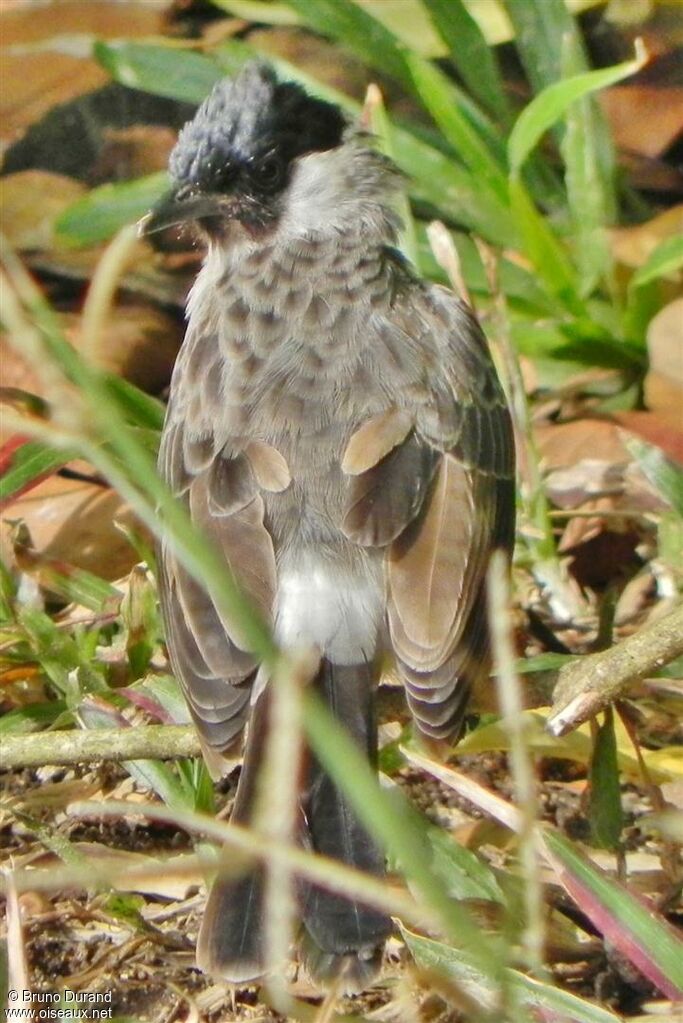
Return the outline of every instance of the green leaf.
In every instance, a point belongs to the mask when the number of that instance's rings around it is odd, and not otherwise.
[[[508,139],[508,155],[512,174],[517,175],[529,154],[543,136],[565,113],[571,105],[583,97],[617,82],[639,70],[646,60],[639,49],[635,59],[601,70],[585,72],[549,85],[526,106],[517,120]]]
[[[651,253],[647,260],[635,273],[630,283],[631,288],[638,288],[649,283],[654,280],[680,271],[683,266],[683,235],[677,235],[663,239]]]
[[[60,562],[50,558],[38,556],[36,567],[37,577],[44,588],[70,602],[76,603],[96,612],[102,612],[107,605],[115,607],[112,603],[122,595],[112,584],[92,573],[72,565]]]
[[[66,711],[66,703],[62,700],[54,700],[47,703],[33,704],[12,710],[0,715],[0,735],[15,735],[28,734],[39,731],[55,722],[60,715]]]
[[[17,448],[12,454],[10,466],[0,479],[0,503],[4,504],[38,480],[60,468],[76,456],[73,451],[57,450],[37,441],[28,441]]]
[[[104,185],[90,191],[87,195],[70,206],[56,219],[55,228],[58,237],[67,244],[78,246],[92,245],[110,239],[121,227],[138,220],[144,215],[169,186],[166,172],[159,172],[133,181]]]
[[[248,21],[267,25],[288,26],[301,24],[301,19],[292,9],[288,3],[282,3],[275,0],[211,0],[214,6],[238,18]]]
[[[517,177],[512,177],[509,185],[511,202],[518,229],[523,238],[525,251],[548,288],[566,307],[576,315],[582,315],[584,308],[578,294],[575,271],[564,248],[553,232],[548,223],[534,205],[521,181]]]
[[[683,943],[677,933],[655,909],[615,881],[585,858],[571,842],[555,830],[546,827],[542,832],[547,854],[552,861],[561,883],[599,931],[660,990],[669,998],[676,999],[683,995]]]
[[[547,652],[528,658],[521,658],[515,662],[515,672],[518,674],[531,674],[539,672],[555,671],[560,669],[571,661],[576,659],[575,655],[551,652]]]
[[[575,24],[563,0],[504,0],[504,7],[512,23],[515,34],[515,45],[518,51],[528,79],[535,94],[560,77],[559,55],[562,51],[563,41],[568,35],[578,35]]]
[[[125,414],[129,424],[159,432],[163,425],[165,413],[165,406],[161,401],[147,394],[135,385],[115,374],[104,374],[103,384]]]
[[[612,253],[605,228],[615,222],[617,205],[615,191],[615,158],[610,133],[603,114],[593,97],[587,95],[571,104],[565,115],[565,130],[560,146],[565,166],[565,180],[571,218],[575,257],[579,268],[580,289],[583,296],[590,295],[601,279],[609,278],[613,265]],[[565,80],[581,69],[583,52],[577,53],[576,37],[572,35],[565,40],[562,60]]]
[[[489,901],[505,905],[507,900],[491,868],[473,852],[461,845],[449,834],[436,828],[429,831],[429,840],[433,849],[432,869],[446,883],[450,896],[460,900],[473,899]]]
[[[122,761],[124,767],[141,787],[151,789],[166,805],[174,809],[193,809],[193,801],[171,766],[161,761],[155,760]]]
[[[517,971],[509,969],[505,971],[508,1005],[505,1019],[519,1021],[522,1013],[529,1019],[528,1013],[534,1013],[532,1019],[561,1020],[565,1023],[620,1023],[620,1018],[610,1011],[551,985],[526,976]],[[465,950],[452,947],[414,933],[402,927],[401,932],[408,948],[418,965],[452,980],[486,1011],[496,1013],[495,1019],[502,1019],[499,1014],[500,994],[491,984],[488,978],[478,969]]]
[[[506,174],[502,165],[491,147],[482,137],[462,110],[457,91],[446,75],[433,64],[407,51],[405,59],[415,91],[460,159],[476,177],[479,188],[485,188],[489,193],[490,202],[500,204],[500,219],[509,217],[507,209],[508,191]]]
[[[504,124],[510,116],[510,108],[493,48],[489,46],[478,24],[461,0],[422,0],[436,28],[450,51],[450,59],[472,94],[490,113]]]
[[[212,59],[194,51],[175,45],[148,44],[123,41],[96,42],[93,55],[115,80],[128,87],[185,102],[199,104],[205,97],[221,76],[220,70]]]
[[[411,87],[411,77],[408,71],[403,50],[397,38],[388,28],[362,8],[349,0],[296,0],[289,0],[290,5],[307,25],[316,31],[341,43],[353,50],[365,63],[392,76],[409,88]]]
[[[150,674],[140,681],[133,684],[130,689],[144,693],[149,692],[155,701],[159,703],[174,724],[189,724],[191,720],[187,704],[178,681],[174,676]]]
[[[595,845],[615,852],[620,847],[623,822],[617,749],[612,708],[608,708],[605,714],[604,722],[598,728],[589,770],[590,790],[589,815],[592,840]]]
[[[661,449],[625,432],[623,439],[625,444],[631,455],[635,458],[643,472],[661,496],[666,499],[679,516],[683,516],[683,468],[677,463],[668,458]]]

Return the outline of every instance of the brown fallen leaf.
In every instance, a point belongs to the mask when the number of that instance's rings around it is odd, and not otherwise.
[[[49,249],[55,246],[54,224],[57,218],[65,209],[84,195],[87,189],[79,182],[60,174],[54,174],[44,170],[33,169],[18,172],[4,176],[0,196],[0,219],[3,225],[3,231],[12,247],[19,251]]]
[[[568,422],[553,424],[538,424],[534,430],[534,434],[542,462],[548,471],[574,465],[584,459],[598,459],[612,463],[621,463],[630,462],[631,458],[620,436],[618,425],[607,419],[583,418]]]
[[[657,246],[665,239],[683,234],[683,204],[679,204],[664,211],[645,223],[630,227],[613,228],[608,233],[611,241],[612,251],[616,260],[628,267],[635,269],[643,265]]]
[[[169,382],[173,366],[183,337],[184,329],[181,319],[153,306],[134,303],[118,305],[110,311],[99,341],[97,357],[101,368],[123,377],[149,393],[158,395]],[[67,312],[62,319],[66,335],[78,351],[84,347],[81,316]]]
[[[87,41],[72,53],[63,45],[58,48],[51,40],[71,36],[73,48],[84,35],[100,39],[144,37],[160,33],[163,28],[164,4],[120,4],[115,0],[100,0],[96,3],[84,3],[80,0],[61,0],[58,4],[41,5],[38,11],[34,5],[3,3],[0,8],[0,26],[2,37],[3,78],[0,93],[0,134],[5,141],[12,142],[54,106],[107,83],[109,76],[90,56],[90,45]]]
[[[651,411],[655,411],[675,429],[683,429],[683,298],[677,298],[659,311],[649,324],[647,335],[647,341],[650,363],[650,368],[645,380],[645,392],[646,404]]]
[[[599,98],[612,130],[617,148],[651,158],[657,157],[668,150],[683,132],[683,87],[675,85],[661,86],[636,82],[632,84],[616,85],[600,93]]]
[[[114,580],[129,572],[138,559],[138,555],[115,526],[115,522],[141,530],[141,526],[128,505],[111,488],[52,475],[10,506],[0,521],[0,555],[7,566],[15,567],[8,521],[24,520],[30,533],[34,549],[41,554],[70,563],[108,580]]]

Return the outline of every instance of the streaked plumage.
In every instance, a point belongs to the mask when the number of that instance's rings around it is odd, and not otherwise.
[[[285,646],[312,645],[322,657],[317,686],[371,760],[375,758],[374,690],[380,656],[389,649],[396,658],[416,727],[429,741],[455,740],[461,732],[470,689],[489,673],[483,587],[490,551],[512,545],[514,456],[509,416],[481,330],[467,308],[447,290],[418,280],[394,249],[396,222],[388,204],[398,179],[394,168],[329,105],[312,100],[294,85],[278,85],[268,69],[252,65],[234,81],[221,82],[182,135],[170,161],[175,193],[152,217],[151,228],[195,218],[208,238],[208,254],[189,301],[187,336],[175,369],[159,461],[162,473],[203,531],[213,540],[241,586]],[[248,822],[259,748],[268,717],[268,686],[253,688],[259,665],[235,623],[224,617],[165,547],[161,556],[161,594],[169,648],[213,775],[219,777],[248,720],[250,734],[233,817]],[[309,968],[323,982],[344,967],[351,987],[370,980],[391,924],[381,914],[314,890],[302,905]],[[201,966],[237,983],[261,972],[261,877],[256,873],[237,882],[219,879],[211,894],[198,946]],[[314,848],[376,873],[383,872],[382,857],[321,768],[314,762],[301,792],[307,839]]]

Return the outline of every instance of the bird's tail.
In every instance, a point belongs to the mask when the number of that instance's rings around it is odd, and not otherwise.
[[[392,928],[389,917],[355,900],[344,898],[318,885],[299,886],[303,923],[301,955],[313,980],[325,986],[339,976],[346,991],[361,990],[371,981],[379,968],[385,939]],[[245,983],[264,975],[264,869],[251,868],[238,876],[219,875],[210,892],[197,944],[197,962],[201,969],[233,983]],[[376,875],[384,874],[384,858],[342,795],[315,757],[310,756],[303,800],[307,839],[314,850],[346,864]],[[323,659],[314,684],[331,710],[372,764],[376,761],[376,734],[373,675],[371,665],[340,666]],[[267,687],[254,708],[231,822],[249,824],[257,776],[268,724],[268,692]]]
[[[385,941],[391,929],[391,921],[386,915],[357,901],[343,897],[316,885],[310,885],[305,892],[303,910],[304,933],[302,951],[307,968],[314,980],[324,984],[340,976],[345,990],[359,990],[370,982],[378,970]],[[311,844],[314,850],[363,871],[380,876],[384,873],[384,857],[338,788],[316,759],[312,757],[304,807]],[[368,664],[341,666],[324,659],[316,679],[316,687],[335,716],[372,764],[376,763],[377,743],[373,667]]]
[[[264,960],[263,943],[264,872],[261,867],[249,867],[245,873],[236,862],[234,875],[229,872],[219,874],[211,889],[204,913],[197,944],[197,964],[203,971],[233,983],[246,983],[263,975]],[[252,711],[244,759],[230,822],[248,825],[251,819],[259,767],[268,724],[268,704],[267,691],[263,691]]]

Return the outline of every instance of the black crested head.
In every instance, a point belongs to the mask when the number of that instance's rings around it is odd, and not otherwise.
[[[310,96],[296,83],[278,83],[273,70],[264,64],[253,63],[246,66],[237,77],[220,81],[199,108],[193,120],[186,124],[170,157],[169,170],[177,186],[216,192],[239,189],[263,201],[278,193],[287,182],[292,161],[305,153],[328,150],[340,144],[347,121],[337,106]]]

